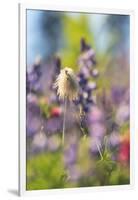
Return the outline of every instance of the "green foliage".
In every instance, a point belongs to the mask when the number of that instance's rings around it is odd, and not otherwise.
[[[39,105],[42,115],[47,118],[50,116],[50,112],[51,106],[50,105],[45,103],[43,99],[40,98],[39,103]]]
[[[77,58],[80,52],[80,41],[82,37],[93,44],[94,44],[94,38],[92,33],[90,30],[88,21],[86,16],[82,15],[81,15],[77,17],[78,18],[67,16],[68,15],[64,16],[63,23],[64,28],[63,31],[65,45],[61,53],[62,62],[63,66],[69,66],[73,68],[75,70],[77,70],[77,62],[76,58]]]
[[[129,168],[126,166],[122,166],[119,164],[118,163],[116,170],[112,172],[112,173],[109,179],[109,184],[112,185],[121,185],[128,184],[130,183],[130,179]]]
[[[44,189],[59,188],[84,187],[95,186],[112,185],[129,184],[129,168],[124,166],[118,162],[113,161],[112,157],[113,153],[107,148],[106,143],[106,138],[104,143],[104,149],[102,153],[103,159],[98,156],[92,156],[89,151],[90,139],[88,136],[80,138],[78,146],[77,161],[76,163],[81,172],[82,175],[78,181],[76,182],[70,180],[70,175],[68,171],[65,167],[63,160],[63,153],[62,148],[55,152],[40,153],[33,156],[27,160],[27,190],[37,190]]]
[[[63,167],[62,158],[61,154],[58,152],[54,152],[52,153],[43,153],[33,157],[31,159],[27,160],[27,190],[44,189],[57,188],[61,188],[65,186],[66,176],[67,176],[65,171]]]
[[[120,133],[123,135],[128,131],[130,127],[129,123],[124,123],[120,128]]]
[[[108,185],[112,185],[129,184],[129,165],[124,165],[117,160],[117,158],[113,161],[113,156],[117,156],[113,148],[110,150],[107,143],[107,138],[104,139],[101,150],[103,156],[101,159],[99,154],[94,155],[90,154],[90,145],[91,139],[89,135],[88,127],[83,127],[80,125],[81,136],[78,140],[78,146],[77,159],[76,164],[80,171],[82,175],[80,179],[75,182],[70,180],[70,176],[69,172],[65,167],[63,160],[64,153],[63,149],[60,149],[55,152],[49,152],[49,151],[37,154],[30,156],[27,160],[27,190],[35,190],[56,188],[77,187],[100,186]],[[94,31],[90,30],[89,20],[88,20],[86,15],[80,15],[76,17],[72,17],[69,15],[63,15],[63,38],[65,46],[63,48],[59,53],[62,61],[62,66],[67,66],[72,68],[76,71],[79,70],[77,64],[77,59],[80,54],[80,42],[81,38],[85,38],[86,41],[96,49],[96,46],[94,38]],[[119,40],[118,35],[114,35],[114,37],[109,39],[111,40],[109,46],[105,52],[100,52],[96,51],[97,66],[99,73],[99,77],[96,81],[97,86],[97,90],[92,93],[96,93],[97,101],[101,100],[102,95],[104,90],[106,91],[106,95],[109,96],[110,90],[112,86],[112,80],[114,75],[113,66],[112,66],[116,60],[112,62],[113,56],[111,56],[113,47]],[[50,117],[51,110],[54,105],[48,104],[45,100],[40,98],[39,104],[41,111],[42,115],[46,118]],[[129,129],[129,123],[124,123],[119,129],[119,134],[122,135],[127,133]],[[110,121],[109,125],[114,119],[114,109],[111,114]],[[108,127],[107,132],[107,136],[111,132]],[[60,134],[57,134],[60,140]],[[27,139],[29,144],[30,144],[29,139]],[[117,81],[121,79],[117,79],[116,83]]]

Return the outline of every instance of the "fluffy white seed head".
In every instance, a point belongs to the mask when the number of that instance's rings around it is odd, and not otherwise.
[[[66,98],[70,100],[71,101],[76,99],[78,94],[78,85],[77,80],[73,71],[71,68],[66,67],[60,71],[60,73],[57,78],[54,84],[54,88],[58,89],[57,90],[57,95],[58,95],[60,99],[64,99]]]

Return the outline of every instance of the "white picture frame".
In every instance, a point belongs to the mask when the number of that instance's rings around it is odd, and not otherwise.
[[[134,130],[134,75],[134,49],[134,13],[132,10],[112,9],[101,9],[89,7],[85,7],[77,6],[78,7],[70,6],[66,7],[61,5],[51,5],[53,6],[47,4],[43,5],[35,4],[19,4],[19,64],[20,68],[19,73],[19,111],[20,109],[19,118],[20,116],[19,123],[19,196],[28,195],[34,195],[32,196],[38,195],[55,194],[60,193],[67,194],[67,192],[74,193],[80,192],[80,190],[84,192],[89,192],[105,190],[123,190],[130,189],[134,187]],[[26,10],[29,9],[45,10],[64,11],[69,11],[89,13],[117,14],[130,15],[130,91],[131,89],[130,96],[130,133],[131,131],[130,139],[131,143],[130,144],[131,148],[130,149],[130,184],[128,185],[109,186],[91,187],[69,189],[59,189],[45,190],[27,191],[26,188]]]

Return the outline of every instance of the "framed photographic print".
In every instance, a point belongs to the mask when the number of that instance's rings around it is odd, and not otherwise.
[[[131,106],[133,98],[133,57],[132,47],[133,15],[132,11],[95,9],[90,8],[72,7],[68,8],[60,6],[19,5],[20,29],[20,45],[19,49],[20,55],[20,132],[19,144],[20,154],[19,186],[20,194],[37,193],[66,189],[76,188],[76,190],[91,189],[109,188],[130,187],[133,182],[132,162],[133,154],[132,148],[133,144],[133,111]]]

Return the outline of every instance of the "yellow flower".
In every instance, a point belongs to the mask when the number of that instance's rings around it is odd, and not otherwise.
[[[60,72],[60,73],[57,78],[54,84],[54,88],[58,89],[57,90],[57,95],[58,95],[60,99],[64,99],[66,98],[70,100],[71,101],[76,99],[78,94],[78,85],[77,80],[73,71],[71,68],[65,67],[67,68],[62,69]]]

